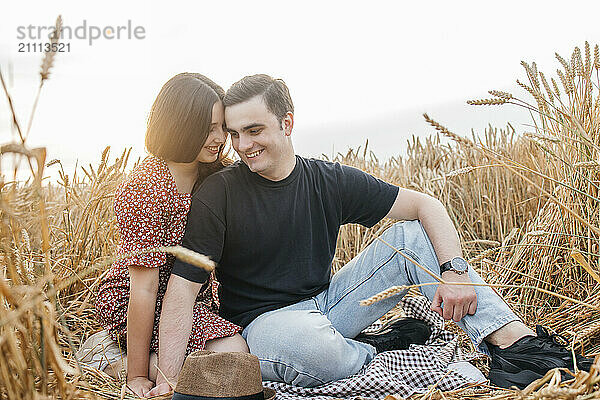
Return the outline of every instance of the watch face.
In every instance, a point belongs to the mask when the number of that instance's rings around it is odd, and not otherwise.
[[[463,272],[467,270],[468,268],[468,263],[462,258],[460,257],[456,257],[451,260],[451,264],[452,268],[453,269],[459,272]]]

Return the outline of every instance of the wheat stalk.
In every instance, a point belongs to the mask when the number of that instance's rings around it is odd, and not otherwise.
[[[564,300],[580,305],[593,310],[600,311],[600,306],[584,302],[558,293],[534,286],[530,286],[503,284],[494,284],[465,282],[447,282],[438,281],[418,284],[399,286],[394,286],[384,290],[370,297],[359,302],[360,306],[368,306],[380,301],[401,293],[406,290],[414,288],[418,288],[428,286],[446,284],[456,286],[485,287],[496,288],[513,288],[537,291]]]

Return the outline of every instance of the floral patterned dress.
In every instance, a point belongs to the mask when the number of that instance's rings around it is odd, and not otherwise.
[[[174,180],[164,160],[154,156],[149,156],[140,163],[131,174],[119,187],[115,195],[114,208],[120,232],[120,238],[117,255],[162,246],[180,245],[184,232],[188,213],[191,203],[191,195],[187,193],[179,193]],[[129,266],[142,266],[148,268],[159,268],[159,283],[156,304],[147,305],[154,308],[154,322],[150,350],[154,352],[158,351],[158,329],[162,304],[174,259],[171,255],[156,252],[138,255],[114,263],[102,279],[99,289],[95,306],[98,319],[116,341],[120,343],[122,348],[126,348],[127,320],[127,311],[130,293]],[[205,348],[206,341],[216,338],[231,336],[241,331],[240,327],[218,316],[218,284],[213,273],[205,286],[201,289],[194,308],[192,329],[187,348],[187,353]]]

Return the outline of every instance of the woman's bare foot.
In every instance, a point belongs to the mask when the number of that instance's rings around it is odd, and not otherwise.
[[[104,372],[116,380],[120,381],[126,377],[127,365],[127,357],[125,356],[119,360],[114,361],[104,368]]]

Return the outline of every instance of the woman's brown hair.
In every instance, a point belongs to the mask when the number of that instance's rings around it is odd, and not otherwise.
[[[212,119],[212,109],[215,103],[223,100],[225,93],[221,87],[205,76],[197,73],[181,73],[168,80],[163,86],[153,104],[149,115],[145,140],[145,145],[148,152],[165,160],[180,163],[187,163],[192,162],[196,159],[207,139]],[[218,160],[212,163],[200,164],[198,183],[212,173],[217,171],[230,162],[226,157],[226,152],[221,151]]]

